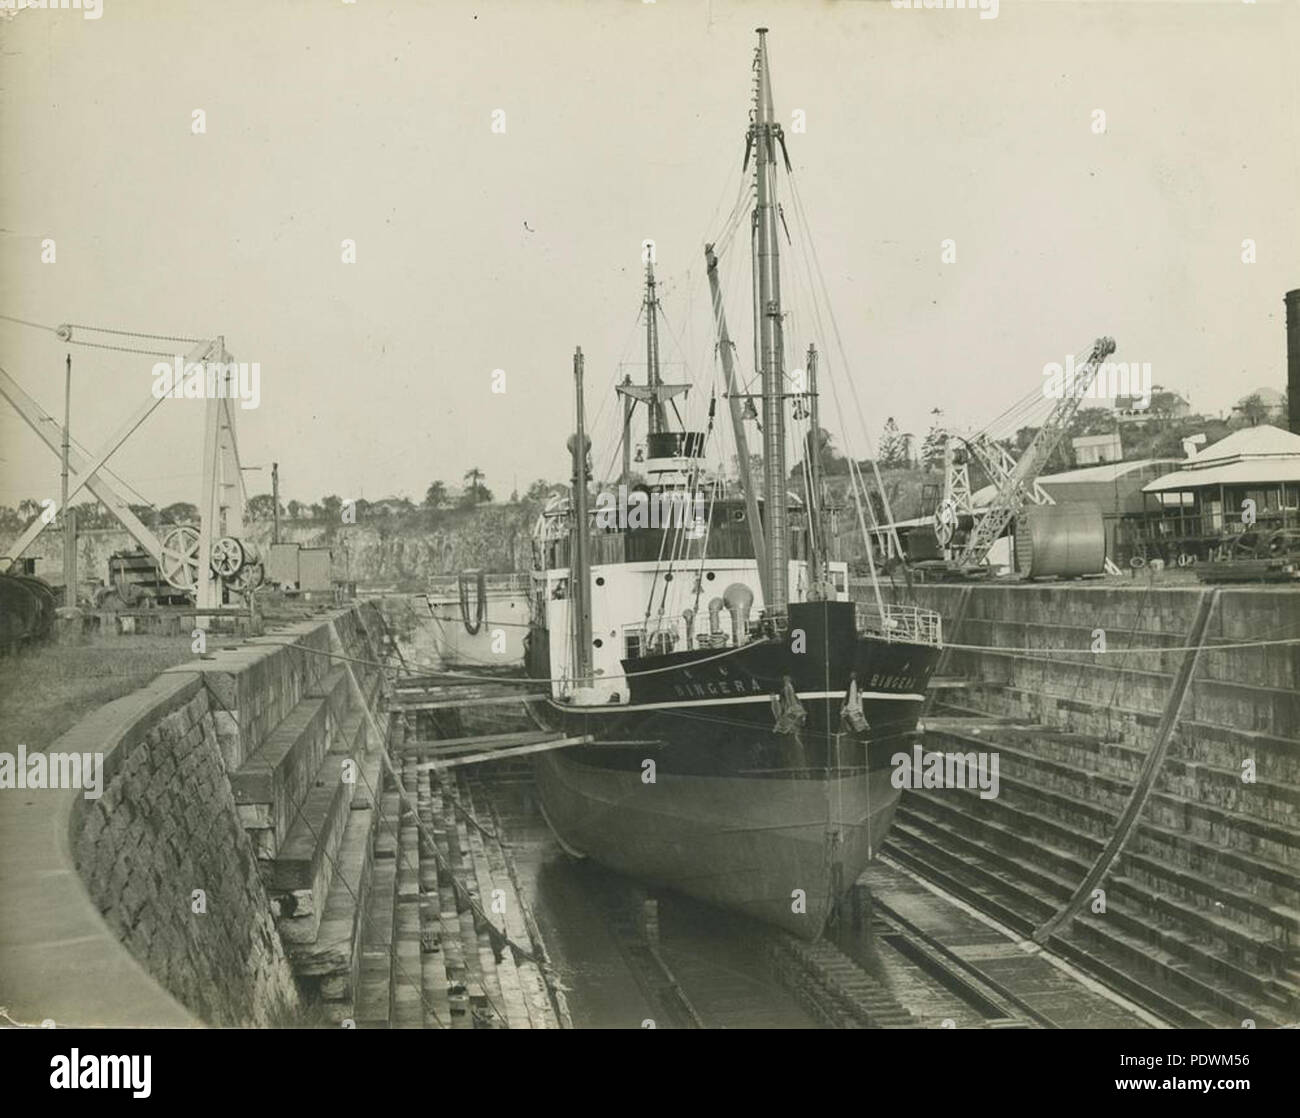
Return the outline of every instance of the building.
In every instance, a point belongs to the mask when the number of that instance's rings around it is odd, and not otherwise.
[[[1258,398],[1258,414],[1252,418],[1270,424],[1284,426],[1287,420],[1286,395],[1277,389],[1265,386],[1258,388],[1239,399],[1233,407],[1233,411],[1251,420],[1250,408],[1247,402],[1254,398]]]
[[[1300,435],[1267,424],[1238,430],[1201,451],[1179,468],[1147,483],[1142,489],[1151,502],[1134,543],[1144,545],[1148,556],[1174,561],[1185,555],[1204,561],[1227,539],[1247,533],[1300,528]]]
[[[1071,441],[1077,466],[1082,467],[1122,461],[1123,456],[1121,434],[1116,431],[1111,433],[1075,437]]]
[[[1168,390],[1160,385],[1152,385],[1149,401],[1144,402],[1141,398],[1130,396],[1116,396],[1114,405],[1117,424],[1130,424],[1142,426],[1151,421],[1183,418],[1191,414],[1190,404],[1176,392]]]

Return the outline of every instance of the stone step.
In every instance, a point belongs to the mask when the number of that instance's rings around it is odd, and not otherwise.
[[[503,988],[509,1010],[516,991],[527,1016],[527,1028],[558,1028],[559,1024],[539,963],[526,959],[515,960],[513,951],[507,950],[503,956]],[[505,912],[492,918],[498,919],[510,940],[521,945],[532,945],[528,915],[510,874],[500,832],[493,826],[493,837],[478,836],[493,890],[499,889]],[[467,779],[461,782],[465,805],[480,822],[487,822],[484,811],[487,801],[481,792],[476,798],[474,781]],[[513,1022],[510,1027],[524,1027]]]
[[[298,704],[257,749],[229,778],[241,823],[248,833],[259,858],[273,857],[287,834],[299,807],[312,787],[315,776],[329,748],[329,719],[327,703],[322,699],[305,699]]]
[[[355,995],[360,958],[361,924],[360,914],[367,899],[374,865],[372,835],[375,812],[370,808],[353,805],[336,859],[335,873],[330,885],[323,914],[314,941],[289,946],[290,960],[296,974],[317,979],[321,998],[325,1001],[350,1003]]]
[[[290,959],[297,975],[315,980],[322,1001],[350,1007],[356,996],[365,908],[369,898],[376,834],[376,812],[368,797],[354,794],[340,847],[336,854],[322,917],[313,942],[290,946]],[[360,759],[358,789],[374,788],[379,777],[380,763],[377,755]]]
[[[262,876],[269,897],[279,912],[278,926],[283,939],[290,943],[308,943],[314,941],[325,907],[336,856],[342,844],[351,813],[350,808],[355,784],[344,780],[331,755],[327,755],[320,783],[309,792],[292,827],[273,859],[262,863]]]
[[[395,1009],[394,1028],[425,1028],[426,1024],[424,1005],[420,918],[418,903],[404,903],[399,897],[397,906],[393,1001]]]
[[[307,699],[322,699],[329,710],[332,726],[339,726],[348,714],[354,702],[348,664],[337,664],[306,689],[303,697]]]
[[[377,860],[395,861],[397,855],[401,808],[400,798],[396,792],[383,792],[380,797],[380,812],[377,824],[375,855]]]
[[[1300,905],[1300,830],[1280,823],[1252,818],[1241,812],[1211,805],[1156,787],[1139,826],[1139,834],[1155,848],[1178,846],[1189,858],[1213,871],[1221,865],[1231,872],[1224,885],[1232,886],[1232,874],[1246,881],[1264,879],[1276,893],[1272,901],[1285,907]],[[997,748],[1008,776],[1002,781],[1012,791],[1054,802],[1057,810],[1084,816],[1094,834],[1106,835],[1131,794],[1132,783],[1086,770],[1062,760],[1045,758],[1030,751],[1043,747],[1043,742],[1008,741],[1000,731],[988,731],[978,736],[941,731],[933,735],[932,745],[944,739],[961,750]],[[1225,847],[1221,828],[1250,834],[1251,849]],[[1295,850],[1296,866],[1270,857],[1266,849]],[[1189,816],[1214,822],[1201,828],[1209,832],[1203,836],[1187,830]],[[1165,765],[1181,772],[1187,763],[1169,758]],[[1104,748],[1116,750],[1128,748],[1110,742]],[[1175,822],[1180,826],[1161,825],[1160,820]],[[1069,793],[1059,791],[1059,784],[1073,790]]]
[[[1125,855],[1155,881],[1165,882],[1181,891],[1206,897],[1207,903],[1239,914],[1240,921],[1258,931],[1245,933],[1265,944],[1272,939],[1285,944],[1300,932],[1300,910],[1289,904],[1258,897],[1259,874],[1268,875],[1271,869],[1276,888],[1287,888],[1286,900],[1294,899],[1296,884],[1286,868],[1253,862],[1187,835],[1178,845],[1187,850],[1194,867],[1180,867],[1167,857],[1172,833],[1140,820]],[[1002,818],[1017,835],[1034,834],[1090,860],[1100,851],[1115,826],[1125,800],[1111,807],[1089,802],[1088,798],[1044,788],[1041,783],[1020,779],[1013,764],[1009,772],[1000,774],[1000,784],[1010,795],[971,804],[966,801],[977,798],[956,792],[963,806],[957,815],[969,812]],[[1236,884],[1213,872],[1223,863],[1233,865],[1245,879]],[[923,799],[941,808],[954,792],[938,794],[923,793]],[[1024,755],[998,744],[1002,757],[1018,761]],[[1070,821],[1086,817],[1092,834],[1084,834]],[[1252,865],[1259,864],[1259,870],[1252,874]],[[1036,810],[1047,804],[1049,811]]]
[[[1273,976],[1280,971],[1284,958],[1272,943],[1247,938],[1242,928],[1158,895],[1128,875],[1113,874],[1104,882],[1108,904],[1107,914],[1094,922],[1111,924],[1131,936],[1205,970],[1237,990],[1281,1003],[1300,1002],[1300,993]],[[935,808],[933,801],[909,802],[904,818],[932,841],[969,851],[1012,881],[1035,889],[1056,909],[1072,895],[1075,882],[1082,879],[1091,862],[1024,838],[1024,825],[1007,826],[941,811],[927,815],[925,807]],[[1198,940],[1197,929],[1208,939],[1216,931],[1218,942],[1230,944],[1253,957],[1246,965],[1222,950],[1211,950]],[[954,826],[980,834],[980,840],[953,830]],[[1176,922],[1173,928],[1165,926],[1171,916]],[[1004,852],[1015,849],[1020,856]],[[1255,961],[1265,955],[1268,962]]]
[[[366,914],[363,922],[360,976],[356,1019],[358,1027],[375,1028],[389,1028],[394,1020],[393,991],[395,928],[395,903],[396,869],[392,861],[376,861],[373,873],[371,895],[366,906]]]
[[[1110,882],[1108,914],[1096,917],[1086,912],[1078,916],[1067,933],[1055,939],[1079,943],[1079,937],[1108,947],[1129,975],[1153,971],[1158,978],[1175,978],[1208,1007],[1237,1020],[1257,1014],[1242,998],[1241,987],[1211,973],[1215,969],[1206,958],[1197,959],[1194,966],[1186,956],[1189,944],[1166,939],[1163,946],[1152,942],[1151,927],[1125,910],[1120,902],[1124,883]],[[923,848],[928,859],[950,860],[954,872],[964,874],[965,880],[978,880],[981,891],[992,890],[992,897],[1012,897],[1012,907],[997,906],[993,914],[1026,936],[1056,911],[1072,891],[1073,882],[1056,876],[1056,889],[1047,893],[1030,864],[1000,854],[995,850],[952,833],[950,826],[925,823],[908,808],[901,811],[894,825],[902,842],[909,840]]]

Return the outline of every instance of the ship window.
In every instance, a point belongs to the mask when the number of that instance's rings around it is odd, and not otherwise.
[[[715,572],[710,571],[705,574],[706,580],[711,581],[715,580],[716,576]]]
[[[603,640],[600,638],[594,638],[593,643],[594,647],[598,649],[603,647]]]
[[[602,586],[605,584],[605,580],[603,576],[598,576],[595,580],[595,584],[598,586]]]

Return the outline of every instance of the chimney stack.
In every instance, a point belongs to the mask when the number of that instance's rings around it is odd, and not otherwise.
[[[1295,289],[1285,294],[1287,337],[1287,381],[1288,403],[1288,426],[1291,433],[1300,434],[1300,289]]]

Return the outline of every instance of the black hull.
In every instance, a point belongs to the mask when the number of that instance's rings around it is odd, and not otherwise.
[[[803,603],[790,607],[790,634],[726,650],[696,650],[624,661],[631,701],[607,706],[577,706],[552,699],[531,706],[541,725],[593,741],[541,755],[536,774],[547,819],[565,847],[627,873],[786,927],[808,939],[819,935],[835,899],[856,879],[884,839],[899,792],[890,781],[892,755],[908,751],[939,650],[934,646],[894,642],[857,634],[852,603]],[[846,696],[855,688],[866,723],[845,717]],[[549,665],[532,664],[529,675],[549,674]]]

